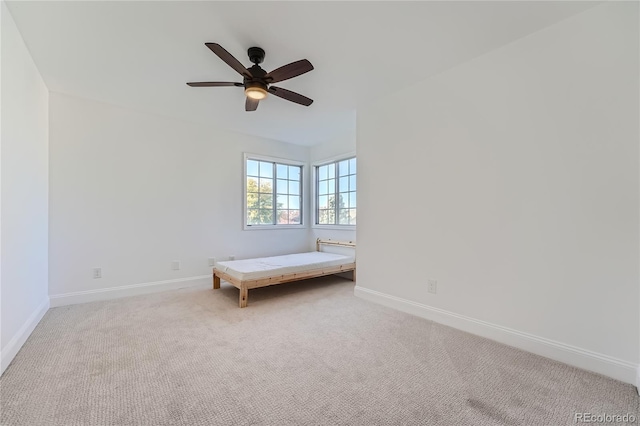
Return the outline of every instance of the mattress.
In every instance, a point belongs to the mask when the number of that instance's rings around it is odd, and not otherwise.
[[[312,252],[239,260],[216,262],[215,269],[225,273],[239,280],[254,280],[274,276],[301,272],[328,267],[338,266],[355,262],[356,257],[332,253],[315,251],[317,252]]]

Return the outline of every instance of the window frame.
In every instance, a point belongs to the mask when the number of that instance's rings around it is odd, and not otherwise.
[[[311,224],[311,228],[316,229],[341,230],[356,230],[357,225],[347,224],[349,225],[333,224],[319,224],[318,221],[318,167],[334,163],[335,163],[337,168],[337,163],[341,161],[352,159],[357,157],[355,152],[349,152],[349,153],[316,161],[311,164],[312,175],[311,186],[311,191],[312,197],[311,202],[312,206],[311,210],[312,214]],[[356,171],[356,182],[357,180],[357,173]],[[356,195],[359,190],[356,189]]]
[[[301,229],[307,227],[304,220],[305,209],[304,208],[304,190],[306,163],[295,160],[249,153],[243,153],[243,171],[242,182],[243,189],[242,193],[243,199],[243,230],[264,230],[287,229]],[[276,171],[277,164],[289,166],[295,166],[300,167],[300,224],[269,224],[252,225],[247,223],[248,206],[247,205],[247,160],[261,161],[274,163],[273,190],[273,202],[274,218],[277,222],[277,187],[276,180],[277,180]]]

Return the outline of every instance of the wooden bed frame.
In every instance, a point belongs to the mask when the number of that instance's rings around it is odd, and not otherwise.
[[[356,262],[347,264],[323,268],[314,269],[299,272],[280,275],[276,275],[252,280],[240,280],[214,268],[213,269],[213,289],[220,289],[220,280],[223,279],[239,289],[239,308],[247,307],[248,301],[248,290],[251,289],[317,277],[346,272],[353,271],[353,282],[356,278]],[[355,243],[351,241],[343,241],[323,240],[319,238],[316,241],[316,250],[320,251],[320,245],[339,246],[355,248]]]

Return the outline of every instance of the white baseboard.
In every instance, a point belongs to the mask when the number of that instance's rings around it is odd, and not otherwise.
[[[50,295],[51,307],[56,307],[75,304],[113,299],[118,298],[158,292],[188,287],[203,286],[207,283],[211,286],[212,275],[197,276],[151,282],[107,288],[66,293],[54,295]]]
[[[17,354],[50,307],[50,302],[49,297],[46,297],[38,307],[33,312],[23,325],[2,350],[0,357],[0,375],[3,373]]]
[[[637,369],[636,385],[636,389],[639,396],[640,396],[640,364]]]
[[[640,365],[609,356],[519,331],[426,305],[365,288],[356,286],[354,292],[356,296],[405,312],[505,344],[577,367],[598,373],[633,385],[640,386]]]

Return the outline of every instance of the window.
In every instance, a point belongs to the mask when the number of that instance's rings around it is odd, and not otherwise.
[[[302,226],[302,164],[292,161],[275,160],[265,157],[258,157],[245,155],[245,200],[246,204],[245,215],[245,228],[289,225]]]
[[[347,159],[340,160],[315,166],[315,182],[316,194],[315,198],[316,206],[315,225],[356,225],[356,157]]]

